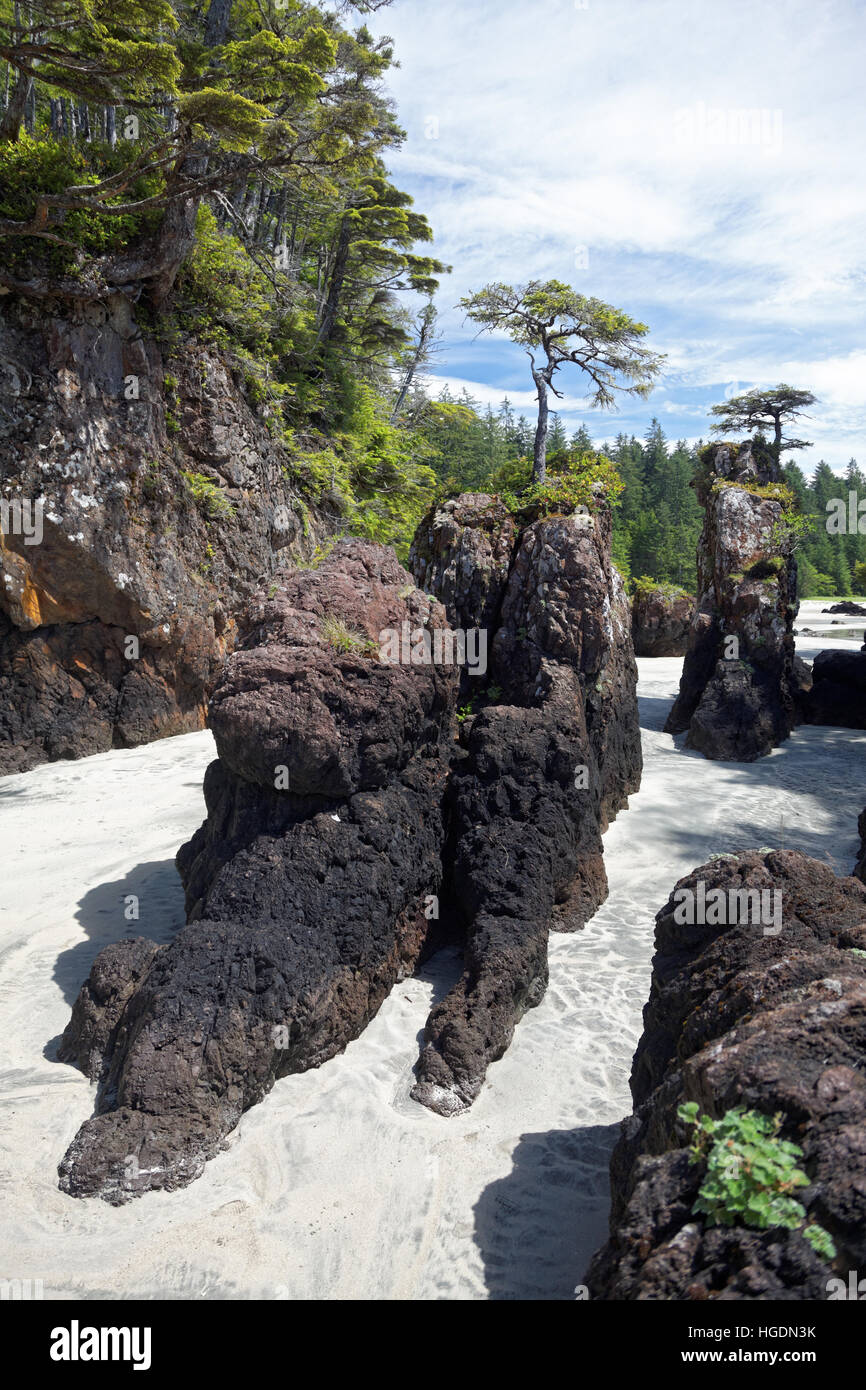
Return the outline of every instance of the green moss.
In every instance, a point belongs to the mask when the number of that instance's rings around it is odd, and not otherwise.
[[[768,556],[760,559],[745,571],[745,578],[757,580],[776,580],[785,567],[785,559],[781,556]]]
[[[723,478],[716,478],[712,484],[711,491],[715,493],[728,488],[735,488],[760,498],[779,502],[784,513],[795,513],[798,509],[797,500],[791,488],[786,484],[779,482],[772,482],[765,484],[746,484]]]
[[[631,579],[631,590],[633,595],[642,598],[654,593],[658,594],[666,601],[671,601],[682,598],[692,599],[692,595],[684,588],[667,581],[657,581],[646,575]]]

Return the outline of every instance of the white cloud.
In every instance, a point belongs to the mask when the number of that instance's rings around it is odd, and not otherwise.
[[[857,174],[863,163],[862,73],[866,67],[866,33],[859,0],[694,3],[690,0],[592,0],[584,10],[569,0],[436,0],[436,5],[399,0],[374,18],[377,29],[393,34],[401,67],[388,78],[408,140],[390,161],[394,176],[433,222],[437,254],[455,267],[440,295],[444,327],[466,371],[474,331],[453,307],[460,296],[488,281],[561,277],[651,323],[654,346],[670,353],[665,381],[640,418],[663,412],[672,422],[696,420],[702,405],[685,394],[700,384],[719,397],[727,383],[789,380],[821,396],[811,434],[839,467],[856,446],[864,408],[862,326],[866,313],[866,190]],[[713,108],[729,113],[758,110],[758,143],[711,143]],[[504,347],[479,353],[479,369],[497,402],[524,368]],[[639,418],[634,402],[625,403],[623,416]],[[438,122],[438,139],[428,139],[431,117]]]

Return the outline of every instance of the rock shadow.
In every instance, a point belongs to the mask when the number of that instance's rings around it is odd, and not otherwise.
[[[75,917],[87,933],[88,939],[59,954],[53,974],[69,1005],[73,1004],[97,954],[106,946],[117,941],[143,936],[162,944],[168,942],[185,922],[184,895],[183,888],[173,859],[140,863],[121,878],[107,881],[88,890],[78,903]],[[128,919],[127,914],[137,910],[138,918]]]
[[[523,1134],[514,1152],[512,1172],[484,1189],[475,1207],[475,1239],[482,1257],[490,1300],[572,1300],[592,1256],[608,1237],[610,1156],[621,1131],[618,1124]]]

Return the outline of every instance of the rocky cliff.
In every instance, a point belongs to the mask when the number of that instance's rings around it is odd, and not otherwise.
[[[582,924],[607,893],[600,832],[640,781],[640,750],[627,602],[610,560],[610,514],[557,516],[512,529],[491,498],[459,499],[457,550],[476,557],[454,589],[450,612],[415,585],[388,549],[359,542],[339,542],[315,568],[289,567],[254,601],[210,703],[210,717],[219,756],[205,777],[207,821],[178,855],[190,922],[166,948],[139,939],[103,950],[79,996],[59,1054],[100,1083],[97,1112],[77,1134],[60,1168],[66,1191],[123,1202],[151,1187],[176,1187],[193,1180],[246,1108],[260,1100],[278,1076],[321,1064],[360,1032],[392,985],[447,935],[465,948],[464,976],[429,1016],[414,1096],[444,1115],[464,1109],[478,1096],[488,1065],[505,1051],[522,1012],[542,997],[547,981],[547,932]],[[448,653],[466,615],[490,620],[476,655],[474,714],[458,709],[460,668]],[[441,574],[452,573],[453,546],[440,548]]]
[[[0,501],[4,505],[0,541],[0,774],[24,770],[46,760],[77,757],[203,727],[207,693],[234,638],[237,614],[286,549],[304,549],[301,505],[287,478],[285,451],[250,405],[227,359],[179,338],[169,350],[141,330],[124,295],[99,305],[37,310],[8,296],[0,328]]]
[[[798,700],[805,677],[794,651],[793,622],[796,615],[796,563],[791,546],[789,512],[791,503],[771,456],[748,441],[742,444],[710,446],[703,454],[703,471],[696,481],[698,496],[707,511],[698,546],[698,593],[678,696],[665,727],[671,734],[688,730],[687,744],[714,759],[752,761],[766,754],[788,736],[798,716]]]
[[[626,1121],[611,1163],[612,1205],[610,1240],[594,1259],[587,1278],[592,1297],[607,1299],[826,1299],[828,1279],[865,1266],[866,1253],[866,889],[856,878],[836,878],[827,866],[793,851],[721,855],[682,880],[657,918],[652,987],[630,1081],[636,1109]],[[685,1101],[717,1120],[738,1106],[782,1119],[779,1138],[798,1144],[807,1183],[792,1194],[832,1239],[837,1255],[825,1259],[804,1236],[802,1226],[714,1224],[693,1209],[707,1169],[690,1161],[690,1132],[676,1112]],[[720,889],[727,905],[721,925],[684,923],[683,892],[699,899],[702,885],[706,897]],[[768,895],[763,904],[778,903],[777,913],[731,916],[731,894],[747,890]]]

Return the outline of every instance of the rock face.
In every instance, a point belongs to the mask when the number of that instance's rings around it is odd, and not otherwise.
[[[130,746],[203,726],[207,695],[234,636],[236,614],[275,566],[284,547],[304,548],[298,500],[287,480],[285,451],[269,435],[264,420],[253,414],[223,359],[187,343],[170,362],[133,321],[127,299],[117,295],[107,311],[91,305],[89,317],[41,313],[7,302],[0,332],[0,500],[5,506],[0,543],[0,774],[25,770],[41,762]]]
[[[382,664],[378,657],[381,630],[445,626],[445,612],[416,589],[390,551],[358,542],[342,542],[317,571],[289,570],[273,596],[260,600],[213,697],[212,720],[219,756],[206,775],[207,821],[178,855],[191,920],[168,947],[139,940],[110,947],[99,956],[74,1008],[59,1054],[101,1083],[96,1115],[82,1126],[61,1164],[61,1188],[77,1196],[97,1195],[118,1204],[150,1188],[176,1188],[195,1178],[246,1109],[261,1099],[278,1077],[321,1064],[359,1034],[396,980],[410,972],[430,947],[439,923],[429,905],[440,895],[445,828],[443,802],[451,749],[457,678],[453,666]]]
[[[610,1240],[596,1256],[586,1277],[592,1297],[608,1299],[826,1299],[827,1281],[840,1271],[863,1268],[866,1256],[866,958],[866,887],[855,878],[836,878],[825,865],[792,851],[723,856],[697,869],[676,886],[693,891],[752,889],[781,893],[779,924],[699,926],[677,924],[674,894],[658,915],[652,987],[630,1081],[636,1110],[625,1122],[611,1165],[613,1197]],[[785,1116],[780,1136],[799,1144],[810,1185],[795,1192],[810,1216],[830,1233],[838,1251],[833,1267],[819,1257],[799,1229],[710,1226],[692,1211],[705,1169],[689,1162],[690,1129],[677,1119],[677,1107],[685,1101],[697,1102],[701,1112],[718,1118],[736,1106]]]
[[[421,589],[437,596],[446,607],[455,625],[465,629],[476,627],[490,631],[495,630],[517,540],[518,528],[510,512],[498,498],[485,494],[464,494],[435,507],[419,524],[410,549],[409,565]]]
[[[489,1063],[503,1054],[522,1013],[544,995],[549,929],[581,926],[607,893],[600,832],[639,783],[640,750],[628,608],[620,579],[610,564],[610,515],[555,517],[524,526],[500,569],[501,542],[490,528],[471,536],[475,512],[487,518],[490,499],[461,499],[456,551],[492,559],[486,578],[453,565],[433,525],[439,577],[455,574],[452,617],[491,615],[490,667],[474,678],[479,709],[457,734],[458,669],[435,653],[446,648],[446,609],[415,586],[389,550],[359,542],[340,542],[316,569],[289,568],[252,607],[211,700],[210,717],[219,755],[205,776],[206,822],[178,855],[190,923],[165,948],[140,940],[113,946],[99,956],[74,1008],[59,1054],[101,1083],[96,1114],[81,1127],[60,1167],[63,1190],[120,1203],[152,1187],[173,1188],[193,1180],[246,1110],[281,1076],[321,1064],[360,1033],[391,987],[447,935],[465,945],[464,976],[429,1017],[414,1095],[444,1115],[464,1109],[478,1094]]]
[[[798,699],[802,676],[795,664],[793,622],[796,615],[796,560],[787,550],[783,504],[769,495],[779,482],[773,461],[747,442],[739,446],[717,445],[705,454],[703,476],[697,480],[698,495],[707,510],[698,548],[698,595],[677,699],[665,727],[672,734],[688,730],[687,744],[712,759],[750,761],[765,755],[789,735],[798,716]]]
[[[817,653],[812,666],[812,685],[805,702],[805,722],[817,725],[832,725],[857,729],[866,728],[866,652],[850,652],[842,650],[827,650]]]
[[[671,585],[660,584],[651,588],[639,586],[632,599],[632,631],[635,655],[643,657],[669,657],[685,655],[694,607],[694,598]]]
[[[455,766],[450,793],[449,891],[466,941],[465,970],[460,981],[429,1017],[414,1096],[442,1114],[454,1114],[469,1105],[480,1090],[488,1065],[505,1051],[521,1013],[541,999],[547,982],[547,934],[552,921],[560,930],[581,927],[607,894],[600,833],[640,783],[641,757],[628,606],[621,579],[610,561],[610,512],[540,519],[519,530],[507,569],[504,549],[490,543],[489,520],[499,504],[487,496],[472,496],[428,516],[419,527],[413,555],[418,581],[444,597],[453,626],[467,627],[487,616],[497,626],[487,631],[491,662],[487,704],[463,726],[463,749]],[[462,560],[467,554],[475,557],[481,576]]]

